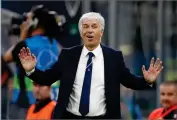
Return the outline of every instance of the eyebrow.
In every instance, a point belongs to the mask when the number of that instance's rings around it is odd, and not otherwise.
[[[92,25],[97,25],[97,23],[93,23]],[[86,23],[82,24],[85,25],[89,25]]]
[[[93,23],[93,25],[97,25],[97,23]]]
[[[83,24],[83,26],[89,25],[87,24]]]

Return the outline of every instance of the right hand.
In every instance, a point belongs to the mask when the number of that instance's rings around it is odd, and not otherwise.
[[[26,72],[30,72],[31,71],[35,68],[36,64],[36,58],[33,53],[32,55],[30,51],[31,50],[27,47],[28,48],[23,47],[20,51],[19,55],[19,59],[20,59],[22,65]]]
[[[29,22],[30,21],[27,21],[23,22],[20,26],[20,40],[25,40],[28,36]]]

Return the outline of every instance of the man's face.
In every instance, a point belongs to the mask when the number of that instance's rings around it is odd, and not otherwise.
[[[33,89],[33,93],[36,99],[40,100],[50,97],[50,87],[48,86],[44,86],[34,83]]]
[[[160,88],[160,100],[161,104],[164,108],[168,108],[174,105],[177,105],[177,89],[175,85],[161,85]]]
[[[100,24],[98,20],[94,18],[87,18],[83,20],[81,24],[82,24],[81,32],[81,36],[84,42],[84,44],[86,47],[93,48],[97,47],[100,43],[101,42],[101,38],[103,34],[103,30],[101,28]]]

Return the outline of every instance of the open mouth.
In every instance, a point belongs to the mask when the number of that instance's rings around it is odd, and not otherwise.
[[[89,35],[85,36],[89,39],[87,40],[92,40],[94,37],[95,36]]]

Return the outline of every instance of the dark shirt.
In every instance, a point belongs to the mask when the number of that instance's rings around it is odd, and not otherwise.
[[[173,120],[177,120],[177,109],[172,111],[164,117],[165,120],[169,119],[168,120],[170,119]],[[164,110],[163,113],[165,112]]]

